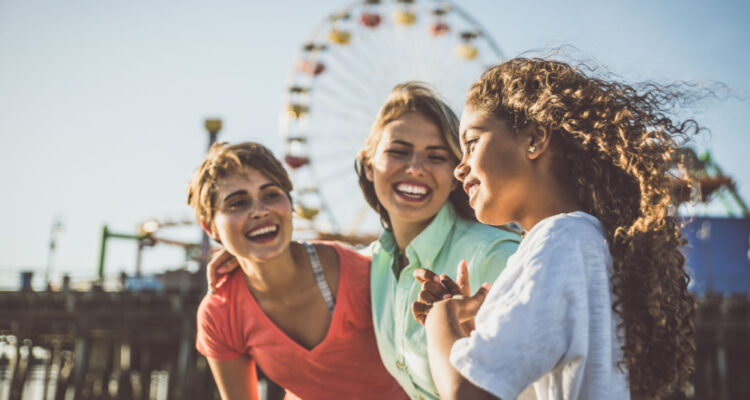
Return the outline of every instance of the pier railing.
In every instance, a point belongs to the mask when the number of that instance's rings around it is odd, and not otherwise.
[[[169,291],[109,292],[95,291],[40,292],[26,291],[0,292],[0,400],[15,399],[219,399],[207,362],[195,349],[195,313],[204,291]],[[700,297],[698,317],[696,321],[697,339],[696,370],[689,393],[673,395],[669,399],[750,399],[750,383],[747,373],[750,367],[750,302],[746,294],[727,297],[710,294]],[[283,398],[283,391],[269,380],[261,379],[261,398],[270,400]]]
[[[214,399],[218,396],[207,362],[195,349],[195,317],[197,307],[205,292],[192,291],[184,292],[117,292],[89,291],[47,292],[18,291],[0,293],[0,399]],[[267,399],[279,398],[279,388],[264,379],[260,385]]]

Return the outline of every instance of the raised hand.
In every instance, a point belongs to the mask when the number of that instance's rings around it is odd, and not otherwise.
[[[457,270],[457,282],[454,282],[447,274],[436,275],[431,271],[420,268],[417,269],[414,274],[415,279],[422,284],[422,289],[419,294],[418,300],[412,304],[412,310],[414,317],[420,324],[424,324],[427,315],[432,307],[433,303],[446,299],[457,297],[461,299],[472,299],[469,278],[468,269],[466,261],[462,260],[459,264]],[[461,325],[467,335],[474,329],[473,313],[470,318],[461,319]],[[487,288],[484,287],[474,296],[481,295],[482,303]],[[467,303],[473,306],[474,302]]]
[[[213,254],[212,258],[207,265],[206,271],[208,286],[208,290],[211,294],[216,289],[216,285],[220,277],[229,273],[239,267],[239,263],[236,258],[225,249],[222,248]]]
[[[412,276],[422,285],[422,289],[419,294],[418,301],[423,303],[429,305],[435,302],[451,296],[451,294],[441,282],[441,280],[444,275],[439,276],[429,270],[422,268],[417,268]]]

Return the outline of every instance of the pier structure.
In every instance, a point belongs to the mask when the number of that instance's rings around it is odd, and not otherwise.
[[[108,292],[96,289],[89,291],[29,291],[0,292],[0,399],[219,399],[206,359],[195,350],[196,310],[205,292],[196,290],[180,291],[128,291]],[[262,398],[271,400],[283,398],[283,390],[259,373]]]

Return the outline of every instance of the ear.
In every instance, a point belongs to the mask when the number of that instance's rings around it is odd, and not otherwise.
[[[363,163],[363,167],[365,174],[365,176],[368,181],[373,182],[374,178],[374,176],[371,164],[369,160],[367,160]]]
[[[211,238],[216,241],[219,241],[218,235],[214,235],[214,230],[207,224],[205,218],[201,217],[200,218],[200,224],[203,229],[207,234]]]
[[[534,160],[538,158],[549,149],[551,141],[551,134],[549,129],[541,125],[532,122],[525,130],[527,135],[526,139],[527,141],[526,154],[529,160]]]

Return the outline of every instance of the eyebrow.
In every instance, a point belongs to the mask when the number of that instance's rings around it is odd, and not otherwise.
[[[427,146],[426,150],[442,150],[450,152],[451,151],[447,146],[439,145],[430,145],[432,146]],[[411,143],[401,140],[394,140],[390,143],[395,144],[397,144],[412,148],[415,146]]]
[[[466,140],[466,136],[468,131],[474,130],[478,130],[483,131],[487,129],[486,126],[482,125],[475,125],[477,126],[472,126],[468,127],[461,132],[460,131],[460,141],[465,142]]]
[[[248,193],[246,190],[242,189],[239,190],[235,191],[224,197],[223,201],[227,202],[226,201],[235,196],[243,195],[247,195]],[[266,189],[270,187],[276,187],[280,188],[282,187],[278,184],[274,182],[270,182],[261,186],[260,189],[261,191]]]
[[[223,200],[226,201],[235,196],[244,195],[248,194],[247,193],[247,191],[243,189],[242,190],[238,190],[229,194],[230,195],[225,196]]]

